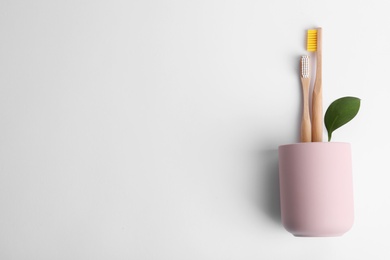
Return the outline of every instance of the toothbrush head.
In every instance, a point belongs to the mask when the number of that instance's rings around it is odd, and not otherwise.
[[[316,51],[317,49],[317,29],[309,29],[311,30],[307,30],[307,51],[312,52]]]
[[[303,55],[301,58],[301,77],[304,78],[309,78],[309,56],[307,55]]]

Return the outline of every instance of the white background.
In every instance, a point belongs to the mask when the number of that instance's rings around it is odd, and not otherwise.
[[[388,236],[390,230],[388,146],[389,126],[390,18],[388,1],[219,1],[215,0],[195,1],[101,1],[1,0],[0,8],[0,259],[170,259],[390,259]],[[305,30],[322,25],[324,39],[323,68],[324,108],[339,97],[350,95],[362,98],[361,110],[354,120],[334,133],[333,140],[352,143],[356,216],[353,229],[340,238],[296,238],[283,229],[280,221],[277,147],[282,144],[297,142],[301,96],[298,72],[299,55],[305,54]]]

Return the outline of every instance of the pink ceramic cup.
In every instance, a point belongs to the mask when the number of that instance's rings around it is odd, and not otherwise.
[[[351,148],[349,143],[326,142],[314,142],[312,143],[302,143],[283,145],[279,147],[279,167],[280,189],[281,208],[282,222],[285,228],[295,236],[317,237],[332,236],[339,236],[345,233],[352,227],[354,218],[353,197]]]

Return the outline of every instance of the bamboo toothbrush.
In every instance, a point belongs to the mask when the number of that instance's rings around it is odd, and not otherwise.
[[[322,142],[322,131],[323,126],[322,115],[322,28],[318,28],[313,30],[308,30],[307,35],[307,50],[311,51],[316,53],[316,76],[313,90],[312,99],[312,142]]]
[[[305,55],[301,57],[300,65],[301,69],[301,78],[303,98],[302,97],[303,103],[303,108],[302,113],[301,124],[300,141],[303,142],[310,142],[312,141],[311,134],[311,125],[309,107],[309,95],[310,81],[309,60],[309,56]]]

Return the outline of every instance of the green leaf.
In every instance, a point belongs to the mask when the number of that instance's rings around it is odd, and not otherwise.
[[[331,103],[327,110],[325,114],[324,122],[328,132],[328,141],[330,141],[332,136],[333,131],[334,131],[354,118],[358,112],[360,107],[360,99],[355,97],[343,97],[338,99]]]

